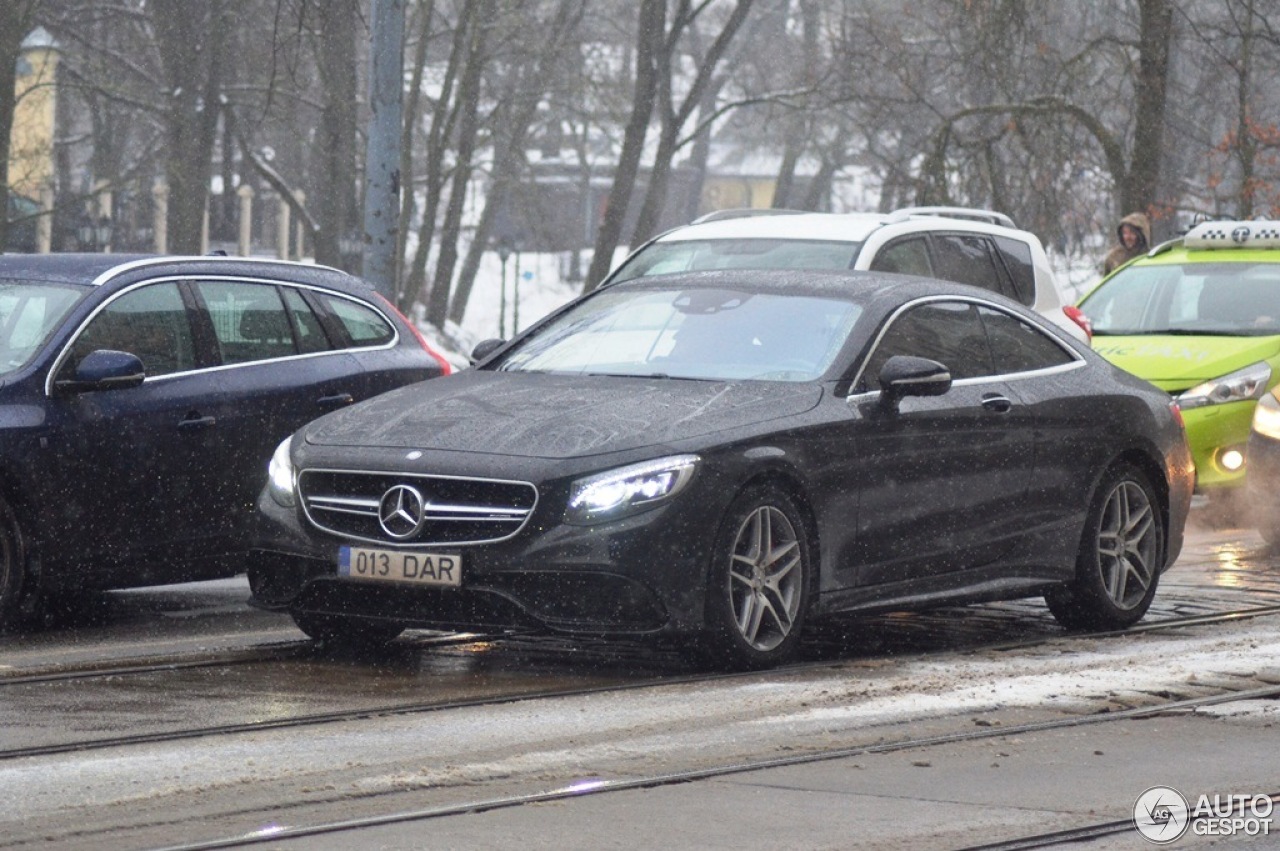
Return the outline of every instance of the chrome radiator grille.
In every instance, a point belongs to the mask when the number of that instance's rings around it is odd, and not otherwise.
[[[524,525],[537,502],[537,491],[532,483],[442,476],[344,471],[304,470],[297,480],[304,513],[315,527],[348,538],[383,544],[408,545],[444,545],[491,542],[514,536]]]

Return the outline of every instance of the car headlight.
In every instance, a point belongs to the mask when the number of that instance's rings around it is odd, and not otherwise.
[[[1266,362],[1259,362],[1237,371],[1191,388],[1177,397],[1179,407],[1183,410],[1263,397],[1271,378],[1271,368]]]
[[[1253,431],[1266,437],[1276,440],[1280,440],[1280,402],[1272,392],[1261,397],[1254,412],[1252,427]]]
[[[570,523],[587,524],[614,520],[645,510],[664,500],[669,499],[683,489],[690,479],[700,458],[695,455],[679,455],[631,465],[580,479],[572,482],[565,520]]]
[[[282,507],[291,508],[296,505],[294,482],[294,470],[290,456],[291,436],[279,444],[269,462],[268,471],[269,476],[268,489],[271,496]]]

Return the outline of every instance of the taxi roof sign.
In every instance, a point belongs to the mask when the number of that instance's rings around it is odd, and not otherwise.
[[[1245,220],[1205,222],[1191,229],[1183,239],[1183,246],[1192,249],[1221,249],[1244,248],[1259,249],[1280,248],[1280,221],[1262,220],[1253,221]]]

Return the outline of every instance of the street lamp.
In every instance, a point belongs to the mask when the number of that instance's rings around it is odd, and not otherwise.
[[[361,260],[365,247],[365,241],[362,235],[352,232],[339,237],[338,241],[339,251],[343,268],[349,270],[358,270],[361,266]]]
[[[512,251],[511,245],[503,238],[496,245],[501,265],[500,294],[499,338],[506,339],[506,295],[507,263]]]
[[[77,236],[80,247],[84,250],[92,252],[102,251],[110,245],[113,230],[113,226],[110,218],[106,216],[101,216],[95,219],[91,216],[86,216],[77,227]]]

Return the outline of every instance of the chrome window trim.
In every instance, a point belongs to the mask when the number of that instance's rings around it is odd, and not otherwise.
[[[401,342],[400,330],[397,325],[378,304],[332,289],[307,283],[252,276],[245,276],[222,273],[196,275],[184,273],[175,275],[152,278],[129,284],[107,298],[86,317],[69,337],[46,376],[44,392],[46,397],[54,396],[54,380],[69,355],[70,350],[87,326],[109,305],[126,294],[143,287],[155,284],[208,281],[259,284],[297,288],[341,298],[374,310],[393,330],[393,338],[385,344],[331,349],[319,352],[304,353],[174,372],[145,378],[143,384],[264,364],[284,363],[309,358],[314,358],[354,352],[366,352],[390,350]],[[123,269],[136,264],[124,264],[117,269]],[[102,283],[101,277],[94,285]],[[218,258],[220,262],[229,258]]]
[[[308,522],[315,528],[348,541],[357,541],[374,544],[378,546],[405,549],[424,549],[446,547],[463,547],[484,545],[506,541],[516,536],[525,528],[540,504],[541,494],[537,486],[530,481],[501,479],[484,477],[382,470],[335,468],[304,468],[296,473],[298,501]],[[303,476],[308,473],[348,475],[360,475],[394,477],[400,479],[432,479],[465,482],[480,482],[492,484],[521,486],[533,491],[533,502],[515,529],[503,536],[464,541],[403,543],[380,538],[372,538],[355,535],[333,529],[320,523],[312,516],[308,502],[302,493],[301,484]],[[506,513],[521,510],[501,507],[491,510]],[[362,500],[343,497],[335,497],[346,502],[362,502]],[[518,518],[503,518],[493,522],[513,522]],[[358,513],[354,508],[346,512],[336,509],[339,513]]]
[[[1003,313],[1027,324],[1026,318],[1003,306],[978,297],[963,295],[933,295],[916,298],[903,304],[893,311],[880,329],[858,371],[850,383],[850,387],[856,387],[862,377],[867,363],[875,352],[889,328],[898,317],[907,310],[924,304],[936,302],[961,302],[989,308]],[[1079,368],[1085,365],[1083,357],[1057,336],[1036,325],[1031,326],[1049,339],[1071,357],[1071,363],[1040,369],[955,380],[952,386],[964,386],[968,384],[1015,380],[1020,377],[1031,377]],[[878,390],[847,395],[846,401],[879,394]]]
[[[340,270],[324,265],[282,260],[275,258],[266,258],[231,256],[195,255],[175,255],[142,258],[117,265],[103,272],[89,284],[94,287],[98,287],[127,272],[152,266],[194,261],[200,260],[220,263],[242,263],[265,264],[297,269],[316,269],[325,271],[340,272]]]

